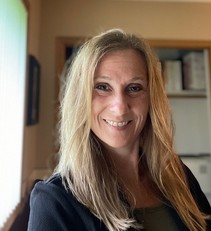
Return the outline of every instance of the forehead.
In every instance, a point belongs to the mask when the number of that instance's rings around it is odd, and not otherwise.
[[[147,76],[147,67],[145,59],[143,55],[139,52],[133,49],[125,49],[123,50],[117,50],[106,53],[100,60],[95,71],[95,77],[102,74],[102,72],[111,72],[113,73],[121,71],[124,74],[135,75],[136,76],[142,75]]]
[[[139,51],[132,48],[124,48],[126,49],[113,50],[109,51],[102,56],[98,63],[99,64],[104,61],[107,60],[114,58],[120,57],[124,56],[126,60],[127,59],[130,59],[132,57],[134,59],[141,60],[145,62],[145,59],[144,54]]]

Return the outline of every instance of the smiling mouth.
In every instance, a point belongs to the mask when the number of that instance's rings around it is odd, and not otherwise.
[[[118,122],[110,120],[105,119],[104,121],[108,124],[114,127],[121,127],[125,126],[130,122],[132,121],[126,121]]]

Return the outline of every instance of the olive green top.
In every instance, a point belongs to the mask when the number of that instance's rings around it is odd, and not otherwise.
[[[138,208],[134,210],[134,216],[138,223],[141,223],[146,231],[179,231],[171,215],[168,210],[166,205],[163,204],[155,207],[145,208]]]

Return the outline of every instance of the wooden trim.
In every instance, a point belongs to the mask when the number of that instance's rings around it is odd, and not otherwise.
[[[66,62],[66,48],[72,46],[76,46],[82,43],[83,39],[82,37],[69,37],[71,38],[65,37],[57,37],[56,40],[56,59],[55,68],[56,66],[55,75],[56,79],[55,90],[55,100],[58,101],[58,98],[60,86],[60,77],[62,73],[64,66]]]
[[[29,0],[22,0],[22,2],[24,5],[27,11],[29,12],[30,5]]]
[[[64,67],[66,61],[65,52],[66,48],[69,46],[73,46],[78,45],[85,41],[83,37],[57,37],[56,40],[56,63],[55,65],[56,69],[55,74],[56,72],[55,93],[55,100],[58,101],[59,90],[60,86],[59,77],[61,74]],[[169,40],[161,39],[163,40],[157,39],[148,39],[150,46],[156,48],[187,49],[208,49],[209,53],[209,58],[210,70],[211,68],[211,41],[205,40],[206,41],[200,40],[202,41],[196,40]]]
[[[205,40],[206,41],[194,40],[162,40],[150,39],[148,40],[151,47],[158,48],[167,48],[184,49],[207,49],[211,48],[211,41]]]
[[[83,37],[57,37],[55,43],[56,56],[55,63],[55,95],[54,100],[55,104],[55,108],[54,113],[55,111],[54,122],[55,126],[54,127],[55,129],[58,122],[58,115],[59,101],[60,83],[61,76],[66,62],[66,48],[69,47],[73,46],[77,46],[81,44],[85,41]]]

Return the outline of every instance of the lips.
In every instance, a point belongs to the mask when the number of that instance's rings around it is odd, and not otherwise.
[[[104,121],[110,125],[114,127],[123,127],[127,125],[130,121],[120,121],[122,122],[118,121],[120,122],[105,119]]]

